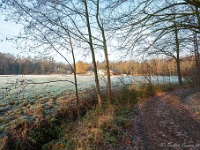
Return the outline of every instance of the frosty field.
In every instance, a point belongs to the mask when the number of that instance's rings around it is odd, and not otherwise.
[[[0,76],[0,97],[3,98],[9,99],[13,98],[15,99],[24,98],[37,97],[42,95],[46,95],[50,96],[59,94],[63,92],[63,91],[67,91],[74,90],[73,77],[74,76],[56,75],[23,75],[19,75],[17,76]],[[82,76],[78,77],[79,87],[79,88],[88,87],[91,85],[93,85],[91,77],[90,78]]]
[[[74,82],[73,75],[10,75],[8,76],[0,76],[0,114],[5,113],[9,110],[11,112],[27,105],[31,105],[35,106],[35,104],[43,104],[55,102],[57,98],[61,97],[64,95],[69,95],[64,99],[74,100],[75,96],[75,88],[73,82]],[[148,82],[148,78],[140,76],[111,76],[112,89],[118,88],[122,85],[136,84],[136,85]],[[94,89],[95,84],[94,80],[94,76],[77,76],[79,94],[83,91],[89,91],[90,89]],[[157,77],[153,76],[155,77],[151,77],[152,82],[156,83],[161,82],[159,83],[169,82],[169,78],[167,77]],[[106,84],[106,77],[100,77],[101,90],[105,90]],[[177,82],[177,77],[171,77],[170,82],[173,83]]]
[[[18,133],[18,132],[29,128],[31,129],[37,127],[45,121],[43,120],[48,120],[52,121],[57,118],[61,115],[66,114],[75,104],[74,96],[75,92],[74,91],[73,76],[71,75],[67,76],[63,75],[11,75],[9,76],[0,76],[0,143],[8,138],[8,134],[12,133],[12,136],[16,138],[23,137],[23,132]],[[118,88],[122,85],[137,84],[148,82],[148,78],[139,76],[111,76],[112,88]],[[94,80],[94,76],[78,76],[78,84],[79,92],[82,96],[94,93],[89,91],[94,89],[95,84]],[[159,82],[161,83],[170,81],[168,77],[151,77],[153,83]],[[100,77],[101,90],[105,90],[106,84],[106,77]],[[170,82],[177,82],[177,77],[171,77]],[[86,97],[81,99],[83,102],[89,99]],[[82,94],[80,93],[85,92]]]
[[[43,96],[47,95],[49,97],[54,96],[60,94],[65,91],[70,92],[70,91],[74,91],[74,86],[73,81],[74,83],[73,75],[10,75],[8,76],[0,76],[0,102],[4,99],[10,100],[35,97]],[[148,79],[144,77],[138,76],[111,76],[112,87],[114,88],[122,84],[132,84],[130,83],[138,84],[146,82],[148,82]],[[85,89],[95,87],[94,76],[77,76],[78,80],[78,87],[80,91]],[[169,78],[167,77],[152,77],[153,82],[169,82]],[[106,78],[104,77],[100,77],[100,82],[102,89],[104,89],[106,85]],[[171,83],[177,82],[177,77],[171,77],[170,80]]]

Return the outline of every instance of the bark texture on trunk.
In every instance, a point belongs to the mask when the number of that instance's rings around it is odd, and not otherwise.
[[[86,21],[88,32],[89,40],[89,44],[91,52],[92,57],[92,61],[94,69],[94,73],[95,79],[96,89],[98,101],[99,106],[102,106],[102,99],[101,94],[99,81],[98,77],[97,68],[96,62],[94,49],[93,46],[92,34],[90,24],[88,11],[87,4],[87,0],[83,0],[84,5],[85,9],[85,13]]]
[[[111,86],[110,71],[110,67],[108,54],[107,43],[105,34],[103,24],[102,25],[99,19],[99,0],[97,0],[97,8],[96,19],[99,27],[101,31],[103,41],[103,45],[104,53],[106,64],[107,80],[107,92],[108,102],[111,103]]]
[[[182,85],[182,77],[180,65],[180,50],[179,41],[178,34],[178,30],[176,22],[176,20],[174,17],[174,21],[175,31],[174,29],[175,34],[176,48],[176,59],[177,71],[178,77],[179,85]]]
[[[74,51],[73,47],[70,33],[68,32],[69,39],[71,51],[72,51],[73,64],[74,70],[74,76],[75,86],[76,100],[76,104],[77,102],[76,106],[77,108],[77,112],[78,120],[80,120],[80,110],[79,109],[80,103],[78,91],[78,84],[77,79],[76,68],[76,64]]]

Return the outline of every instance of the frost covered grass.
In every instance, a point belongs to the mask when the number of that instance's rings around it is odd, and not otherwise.
[[[73,81],[73,76],[57,75],[40,75],[42,76],[36,75],[28,75],[24,76],[14,76],[0,77],[0,98],[11,99],[29,98],[33,97],[47,95],[52,96],[50,95],[55,95],[59,94],[64,91],[74,90]],[[80,88],[82,87],[81,83],[85,83],[81,81],[83,79],[80,79]],[[83,85],[87,88],[89,86]],[[85,79],[86,83],[88,82]]]
[[[73,81],[73,76],[53,75],[43,76],[35,76],[30,75],[26,76],[1,76],[0,79],[0,145],[1,145],[0,149],[5,149],[5,147],[8,149],[24,149],[28,145],[38,145],[35,147],[39,147],[45,143],[53,137],[57,135],[57,128],[54,128],[54,124],[61,123],[57,120],[63,119],[70,120],[76,119],[76,113],[75,96],[73,84],[69,82],[57,80],[64,80]],[[85,98],[88,94],[87,92],[95,93],[85,89],[88,87],[87,83],[87,79],[82,79],[85,77],[81,77],[79,80],[86,81],[81,83],[85,85],[81,85],[78,87],[84,86],[84,91],[79,91],[82,99],[81,106],[86,108],[91,106],[89,104],[87,105],[84,103],[91,103],[94,99],[85,100]],[[43,136],[47,136],[47,134],[50,138],[46,140]],[[39,135],[42,137],[38,139]],[[31,146],[28,148],[32,149]]]
[[[8,76],[0,76],[0,100],[1,102],[4,98],[5,100],[12,99],[24,99],[22,98],[30,99],[34,97],[44,96],[46,95],[50,96],[59,94],[63,92],[64,91],[68,91],[72,90],[73,91],[75,89],[73,84],[74,80],[73,75],[10,75]],[[127,85],[134,84],[141,85],[149,82],[149,78],[148,77],[136,76],[111,76],[112,86],[114,88],[120,85]],[[78,86],[79,90],[85,89],[95,85],[94,80],[94,76],[78,76]],[[161,84],[169,82],[169,78],[164,76],[163,77],[159,76],[160,77],[152,76],[151,78],[152,82],[157,84],[161,83]],[[103,89],[106,85],[106,79],[103,75],[103,77],[100,77],[100,83]],[[170,82],[172,83],[176,83],[178,78],[174,76],[170,78]]]
[[[39,100],[31,101],[26,100],[22,101],[17,105],[9,106],[6,111],[5,109],[0,111],[1,115],[0,120],[0,141],[1,149],[41,149],[42,145],[60,136],[61,132],[62,125],[64,122],[68,122],[76,120],[77,116],[77,109],[75,100],[69,96],[69,93],[63,93],[63,95],[59,97],[50,98],[46,97],[42,97],[41,96]],[[81,115],[85,113],[89,109],[95,105],[96,105],[95,92],[94,90],[89,90],[84,91],[80,96],[81,101],[80,102],[80,111]]]
[[[60,130],[62,122],[75,120],[77,116],[77,109],[75,103],[75,95],[73,83],[73,76],[59,75],[44,75],[40,76],[36,75],[27,75],[25,76],[0,76],[0,145],[2,145],[1,149],[5,148],[12,149],[23,149],[29,145],[29,149],[34,149],[33,147],[40,149],[42,145],[52,140],[53,137],[58,138],[60,133],[62,134]],[[82,114],[86,113],[89,108],[93,107],[96,103],[96,98],[94,88],[90,88],[94,85],[94,76],[78,76],[78,81],[79,93],[81,98],[81,102],[80,109]],[[111,76],[112,86],[113,89],[118,89],[122,86],[119,85],[129,85],[135,83],[141,83],[145,82],[144,78],[139,77],[135,76]],[[126,94],[127,90],[119,92],[119,97],[114,97],[114,99],[118,100],[118,103],[123,102],[128,99],[126,98],[134,97],[134,93]],[[102,92],[106,84],[105,76],[100,78],[102,88]]]
[[[41,148],[50,150],[57,149],[64,149],[68,150],[77,149],[75,150],[81,149],[81,150],[85,149],[89,150],[96,149],[118,149],[118,143],[122,141],[127,142],[126,138],[127,134],[124,132],[130,128],[131,124],[129,117],[130,117],[130,109],[132,105],[136,102],[136,96],[131,102],[127,99],[123,99],[123,105],[119,100],[115,104],[109,105],[105,102],[102,107],[96,107],[86,112],[79,122],[72,122],[63,128],[64,134],[58,139],[53,140],[46,144]],[[114,96],[113,98],[114,100],[122,98],[118,90],[112,92]],[[134,91],[126,89],[126,87],[122,87],[121,91],[126,91],[129,96]]]

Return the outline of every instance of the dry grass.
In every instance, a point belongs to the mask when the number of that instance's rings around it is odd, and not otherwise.
[[[86,149],[88,150],[93,149],[98,147],[100,148],[103,143],[104,135],[102,128],[102,126],[106,124],[106,126],[111,126],[115,114],[114,111],[115,110],[114,106],[110,106],[105,110],[98,110],[95,112],[90,112],[90,114],[87,114],[87,117],[89,117],[85,119],[88,121],[85,121],[79,124],[75,130],[74,134],[72,134],[72,139],[74,140],[75,148],[77,150],[82,149]]]
[[[6,145],[8,141],[8,136],[2,136],[4,137],[0,137],[0,149],[2,150],[6,150],[6,148],[7,150]]]
[[[115,119],[116,107],[114,106],[107,106],[103,108],[95,108],[92,110],[88,111],[84,118],[81,121],[72,123],[67,125],[65,129],[65,133],[63,137],[59,140],[55,141],[53,141],[43,146],[43,149],[47,149],[52,150],[56,147],[59,149],[63,149],[72,150],[70,149],[79,150],[87,150],[100,149],[104,149],[107,145],[107,149],[110,143],[106,143],[105,138],[105,134],[109,134],[103,129],[112,128],[113,124],[113,120]]]
[[[64,136],[60,139],[58,140],[52,141],[43,146],[43,149],[53,150],[55,147],[62,143],[63,147],[59,149],[72,150],[92,150],[96,149],[100,150],[111,149],[118,149],[118,143],[123,141],[123,138],[127,136],[124,135],[126,129],[127,130],[130,126],[129,112],[130,106],[127,104],[123,105],[109,105],[105,104],[101,107],[98,107],[93,109],[89,111],[87,111],[86,115],[78,122],[74,122],[70,124],[68,124],[65,128],[65,132]]]
[[[64,135],[59,140],[55,140],[48,143],[43,146],[43,149],[53,150],[54,149],[77,150],[91,150],[96,149],[100,150],[109,149],[118,149],[117,144],[120,140],[130,145],[130,141],[128,136],[124,135],[124,130],[128,130],[130,128],[131,124],[129,116],[130,111],[127,107],[119,111],[120,105],[122,103],[129,103],[128,98],[135,96],[135,89],[125,89],[121,91],[117,91],[115,95],[114,100],[118,100],[119,103],[115,105],[108,105],[104,104],[103,108],[95,108],[89,111],[85,111],[88,109],[84,106],[91,106],[88,102],[89,97],[86,96],[84,101],[82,101],[81,106],[87,109],[81,108],[82,112],[87,112],[84,118],[79,122],[72,123],[65,126],[65,130]],[[158,99],[161,98],[159,102],[156,98],[153,105],[151,103],[145,106],[149,111],[145,111],[143,115],[149,116],[145,119],[150,120],[145,123],[148,124],[151,122],[150,125],[155,130],[149,130],[152,135],[156,133],[160,126],[159,121],[162,119],[158,118],[165,115],[168,117],[170,114],[170,110],[179,110],[180,104],[181,104],[181,100],[176,93],[172,95],[162,92],[168,90],[159,90],[159,93],[157,93],[157,89],[153,90],[151,88],[147,88],[145,92],[146,95],[136,95],[140,98],[148,96],[150,93],[149,92],[156,92],[153,94],[156,94]],[[72,114],[71,118],[73,118],[73,113],[67,111],[76,110],[76,107],[70,107],[73,109],[68,109],[66,110],[63,108],[60,109],[60,114]],[[176,114],[180,111],[174,111],[173,119],[180,116]],[[167,128],[171,128],[171,125],[166,125]],[[160,132],[159,134],[154,138],[160,137]],[[157,109],[156,113],[153,112],[154,109]],[[200,97],[197,94],[196,98]],[[168,110],[169,105],[171,109]],[[154,118],[155,115],[158,119]],[[138,94],[138,91],[136,91],[136,94]],[[151,113],[153,114],[149,115],[150,111]],[[156,120],[158,122],[155,125]],[[158,126],[158,129],[154,128]],[[165,122],[170,121],[169,119]],[[198,101],[198,99],[195,100]]]
[[[69,104],[70,104],[71,101],[72,100],[64,96],[61,97],[56,100],[56,103],[61,106],[65,106]]]
[[[7,125],[6,129],[3,129],[3,132],[11,137],[8,141],[4,140],[5,143],[12,143],[11,145],[7,144],[7,146],[13,147],[17,147],[20,149],[26,148],[31,149],[41,149],[42,147],[49,150],[58,149],[77,149],[75,150],[83,149],[87,150],[94,149],[114,149],[118,140],[121,138],[123,129],[127,129],[130,125],[130,120],[126,118],[127,112],[120,114],[119,108],[123,105],[131,105],[137,102],[136,98],[139,93],[132,88],[125,87],[117,91],[113,91],[113,101],[115,101],[114,105],[110,105],[104,104],[103,108],[94,108],[97,101],[95,97],[95,91],[86,91],[80,94],[80,110],[81,116],[86,116],[80,121],[82,122],[74,123],[77,118],[77,111],[76,102],[73,97],[67,95],[63,95],[60,97],[47,98],[49,97],[42,96],[37,100],[32,100],[29,103],[28,100],[24,100],[19,104],[20,108],[8,113],[6,117],[12,117]],[[58,140],[54,140],[53,137],[61,139]],[[150,93],[152,89],[147,88],[146,90],[150,90]],[[64,133],[60,130],[64,128]]]
[[[3,145],[0,149],[4,149],[5,146],[8,149],[41,149],[42,145],[48,142],[54,138],[58,138],[59,134],[61,134],[61,129],[62,124],[66,124],[66,122],[74,121],[77,117],[77,110],[75,98],[71,99],[70,98],[67,92],[65,96],[50,98],[44,96],[40,96],[40,98],[36,100],[32,99],[23,99],[20,103],[17,101],[8,101],[10,102],[5,104],[1,103],[0,106],[2,115],[0,119],[0,145]],[[82,115],[89,109],[96,104],[96,100],[93,96],[93,93],[89,93],[88,94],[86,90],[87,96],[80,96],[81,101],[80,106],[80,111]],[[57,144],[56,148],[63,147],[62,143],[61,145]],[[8,108],[13,107],[13,110]],[[4,138],[8,136],[10,138]]]

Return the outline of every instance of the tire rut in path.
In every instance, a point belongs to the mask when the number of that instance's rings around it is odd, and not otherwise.
[[[191,91],[187,90],[181,91],[180,89],[179,94],[174,95],[173,92],[166,94],[163,96],[158,96],[152,97],[148,99],[139,106],[139,110],[141,111],[141,116],[144,130],[144,134],[145,134],[149,143],[145,149],[182,149],[200,149],[200,124],[190,116],[192,115],[180,107],[182,103],[183,97],[181,97],[182,94],[186,95],[190,95]]]
[[[130,128],[126,130],[126,139],[124,143],[120,143],[118,148],[116,149],[121,150],[147,150],[149,149],[148,140],[145,133],[144,132],[144,128],[142,119],[141,112],[139,109],[138,105],[137,105],[133,107],[130,116],[131,114],[131,126]]]

